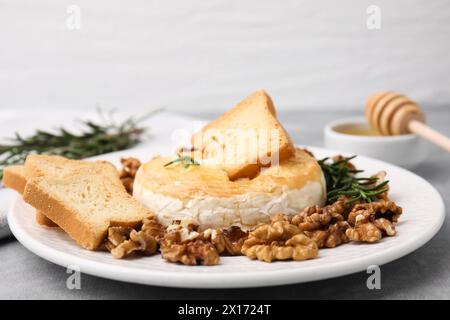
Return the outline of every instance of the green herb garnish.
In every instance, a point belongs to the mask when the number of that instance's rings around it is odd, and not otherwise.
[[[38,154],[57,155],[72,159],[81,159],[97,155],[131,148],[141,141],[145,128],[138,126],[139,122],[147,118],[160,110],[156,110],[140,118],[135,119],[131,117],[118,124],[112,119],[112,113],[107,117],[99,110],[102,120],[101,122],[95,122],[88,120],[81,121],[81,132],[77,134],[69,131],[62,127],[53,132],[38,130],[32,136],[25,138],[16,132],[15,138],[10,139],[12,144],[0,145],[0,181],[3,176],[3,170],[5,166],[14,165],[23,163],[29,154]]]
[[[165,167],[169,166],[173,164],[179,163],[183,163],[185,169],[189,168],[192,164],[194,166],[198,166],[200,165],[193,157],[189,156],[184,156],[180,153],[177,153],[178,158],[167,163],[163,166]]]
[[[389,181],[388,180],[378,184],[376,182],[380,179],[376,177],[358,177],[355,175],[364,171],[362,170],[356,170],[349,162],[357,156],[353,156],[351,157],[345,157],[337,161],[330,161],[328,157],[318,161],[318,162],[321,167],[325,177],[327,189],[327,199],[328,203],[333,203],[341,196],[345,196],[348,198],[347,205],[358,201],[370,202],[377,201],[377,196],[388,191],[387,185]]]

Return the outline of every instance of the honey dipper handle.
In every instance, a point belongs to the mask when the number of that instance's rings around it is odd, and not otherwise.
[[[439,146],[448,152],[450,152],[450,139],[444,135],[427,126],[423,123],[415,120],[411,120],[408,125],[410,131],[422,137]]]

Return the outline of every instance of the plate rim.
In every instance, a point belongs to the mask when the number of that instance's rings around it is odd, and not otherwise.
[[[406,172],[421,180],[426,184],[439,200],[436,204],[439,216],[434,225],[428,229],[426,233],[422,233],[413,241],[400,244],[386,252],[377,252],[366,257],[360,257],[353,265],[343,268],[338,266],[345,265],[348,261],[334,262],[331,267],[325,266],[304,269],[294,268],[280,272],[261,271],[247,272],[231,272],[215,274],[204,277],[203,272],[189,273],[188,277],[182,272],[151,270],[152,276],[148,278],[149,270],[139,269],[134,269],[132,274],[129,267],[88,260],[66,252],[59,251],[36,240],[24,230],[22,230],[15,215],[15,208],[23,201],[18,194],[8,210],[8,223],[13,234],[19,242],[31,252],[53,263],[66,268],[71,265],[79,265],[83,273],[113,280],[148,285],[182,288],[240,288],[263,287],[292,284],[322,280],[338,277],[366,270],[369,265],[382,265],[401,258],[420,248],[433,238],[440,231],[445,219],[445,205],[441,195],[432,184],[420,176],[410,171],[392,164],[372,158],[358,155],[359,158],[369,160],[381,165],[393,166],[398,170]],[[302,146],[313,150],[317,150],[324,153],[336,153],[345,154],[347,153],[325,148],[309,146]],[[215,268],[213,267],[200,267],[196,266],[192,268]],[[283,261],[275,263],[289,263],[289,261]],[[261,277],[264,277],[264,282],[261,282]]]

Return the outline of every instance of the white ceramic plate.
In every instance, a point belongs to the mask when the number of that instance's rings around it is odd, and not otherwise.
[[[11,230],[19,241],[29,250],[45,259],[62,266],[75,266],[85,273],[116,280],[151,285],[197,288],[228,288],[269,286],[304,282],[335,277],[365,270],[371,265],[381,265],[399,258],[421,247],[437,233],[443,223],[445,214],[443,201],[437,191],[424,179],[404,169],[379,161],[363,157],[359,157],[353,162],[368,173],[374,173],[380,170],[386,170],[390,181],[391,197],[403,207],[404,212],[397,226],[398,234],[394,237],[385,238],[377,244],[364,244],[350,243],[337,248],[320,250],[318,258],[312,260],[297,262],[292,261],[269,263],[249,260],[245,257],[222,257],[219,265],[210,267],[200,266],[185,266],[166,262],[158,255],[150,257],[139,257],[117,261],[108,252],[90,252],[79,247],[65,234],[61,230],[41,228],[34,221],[34,210],[26,204],[18,197],[11,207],[8,217]],[[135,156],[146,161],[159,150],[135,149],[100,157],[118,164],[119,155]],[[338,153],[333,151],[310,147],[317,157],[331,156]]]

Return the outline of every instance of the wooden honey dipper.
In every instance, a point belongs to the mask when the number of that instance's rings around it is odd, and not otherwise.
[[[414,133],[424,138],[450,152],[450,139],[442,134],[436,131],[424,124],[425,119],[424,114],[419,106],[413,101],[404,95],[393,92],[380,92],[370,97],[365,106],[365,115],[370,125],[377,130],[383,135],[399,135],[403,134]]]

